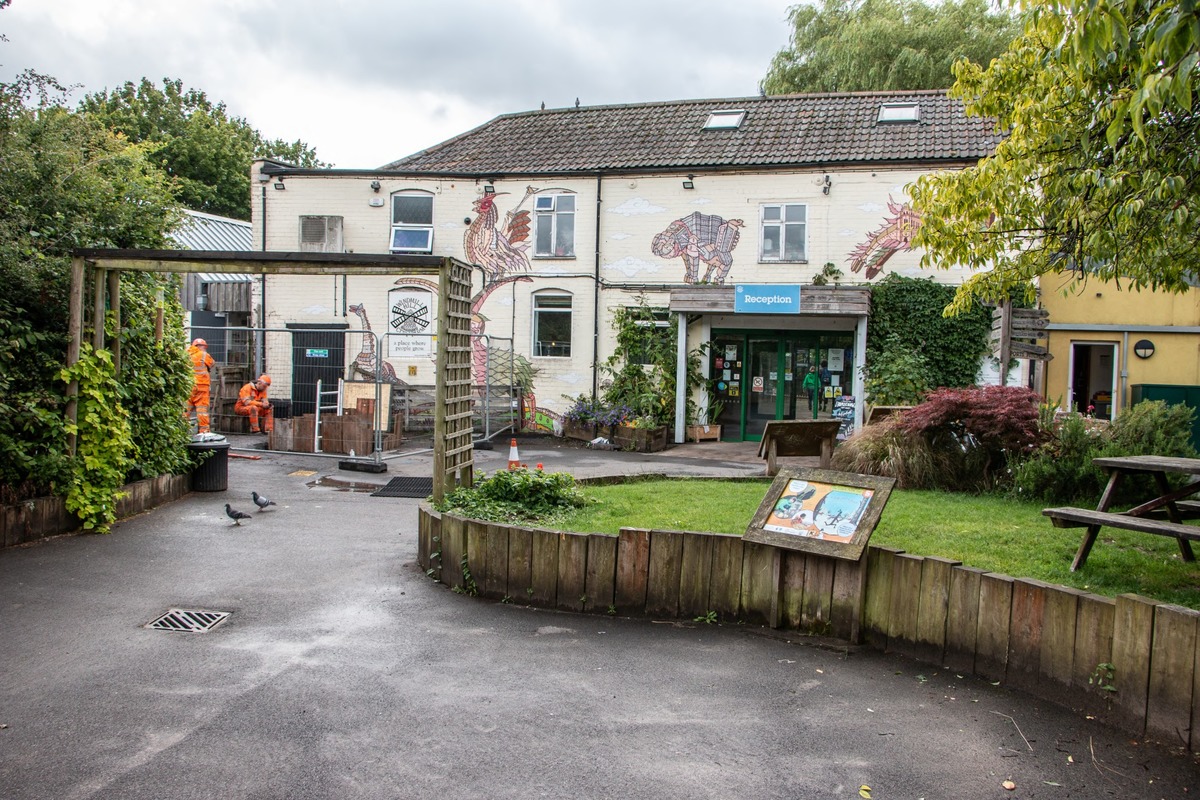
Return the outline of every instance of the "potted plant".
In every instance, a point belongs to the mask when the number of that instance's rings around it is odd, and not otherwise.
[[[637,452],[656,452],[666,449],[668,444],[667,427],[653,416],[641,416],[625,422],[614,427],[612,440],[614,444],[622,449]]]
[[[705,408],[700,414],[697,422],[687,426],[687,437],[689,441],[697,442],[710,440],[719,441],[721,437],[722,426],[715,421],[720,418],[725,404],[716,398],[715,394],[710,391]]]
[[[591,441],[597,437],[597,416],[605,412],[601,405],[587,396],[581,394],[573,400],[572,404],[563,415],[563,427],[562,431],[563,437],[585,441]]]

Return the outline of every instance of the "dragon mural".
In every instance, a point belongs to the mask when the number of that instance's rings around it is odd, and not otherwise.
[[[685,267],[685,282],[689,284],[708,283],[723,285],[733,263],[732,253],[738,242],[743,221],[739,219],[727,220],[719,216],[695,212],[685,217],[675,220],[663,231],[654,237],[651,248],[654,254],[667,259],[682,257]],[[708,265],[703,280],[698,279],[700,264]]]
[[[889,195],[888,202],[889,215],[880,227],[868,234],[868,238],[857,246],[848,256],[851,272],[859,272],[865,270],[866,279],[873,279],[881,272],[885,263],[898,252],[911,250],[913,240],[921,225],[921,216],[906,203],[895,203]]]

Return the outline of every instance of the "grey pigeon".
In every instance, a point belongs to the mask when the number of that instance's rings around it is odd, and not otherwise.
[[[240,526],[240,520],[245,519],[251,519],[250,515],[232,508],[228,502],[225,506],[227,516],[233,520],[235,525]]]
[[[273,506],[277,504],[274,501],[269,499],[264,496],[258,494],[256,491],[252,491],[252,499],[255,505],[258,506],[259,511],[265,510],[269,506]]]

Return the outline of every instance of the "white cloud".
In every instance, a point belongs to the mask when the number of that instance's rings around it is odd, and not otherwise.
[[[309,315],[331,315],[332,311],[331,309],[322,305],[314,305],[301,309],[301,313]]]
[[[627,257],[616,262],[604,265],[604,269],[609,269],[621,272],[627,277],[632,277],[641,273],[656,273],[661,269],[661,264],[632,257]]]
[[[663,207],[657,206],[644,199],[645,198],[632,198],[618,206],[608,209],[608,213],[630,216],[650,214],[658,213],[667,210]]]
[[[614,240],[621,241],[626,239],[631,238],[632,234],[624,233],[616,233],[614,234],[609,234],[607,238]]]
[[[701,206],[711,204],[713,201],[707,198],[698,198],[690,203],[693,205]]]
[[[845,237],[854,237],[859,235],[859,230],[846,228],[839,231],[839,235]]]
[[[855,207],[865,213],[877,213],[884,210],[885,206],[875,203],[869,202],[864,204]]]

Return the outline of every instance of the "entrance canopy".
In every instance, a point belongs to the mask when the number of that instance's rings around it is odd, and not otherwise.
[[[451,257],[375,254],[170,250],[82,249],[73,252],[71,279],[68,368],[79,360],[83,335],[83,317],[86,270],[91,269],[93,278],[92,344],[99,350],[105,347],[104,317],[106,306],[116,315],[116,327],[120,329],[120,272],[205,273],[258,276],[265,282],[266,275],[385,275],[390,276],[437,275],[441,299],[437,324],[436,389],[433,494],[437,500],[457,484],[473,484],[472,399],[470,322],[471,266]],[[77,385],[69,388],[68,419],[75,422]],[[113,342],[114,362],[120,370],[119,340]]]

